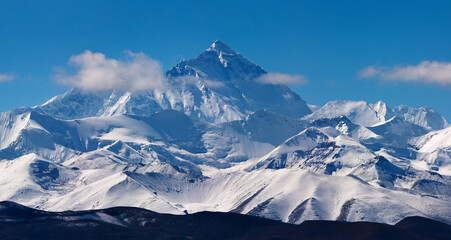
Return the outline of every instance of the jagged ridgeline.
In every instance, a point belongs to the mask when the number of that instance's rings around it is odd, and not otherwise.
[[[184,60],[166,72],[167,88],[129,92],[120,90],[90,91],[75,88],[36,107],[16,109],[0,114],[0,200],[14,201],[31,207],[53,211],[94,209],[118,206],[140,207],[162,213],[184,214],[205,211],[233,212],[263,217],[297,224],[307,220],[370,221],[393,224],[409,216],[420,216],[451,223],[451,128],[445,119],[431,108],[389,107],[383,102],[372,103],[349,101],[332,101],[321,107],[309,105],[286,85],[267,83],[257,80],[268,73],[220,41],[216,41],[213,45],[194,59]]]

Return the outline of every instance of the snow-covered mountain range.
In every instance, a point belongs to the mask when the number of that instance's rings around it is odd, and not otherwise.
[[[431,108],[413,108],[405,106],[390,108],[382,101],[372,104],[361,101],[332,101],[321,107],[310,106],[286,85],[262,83],[256,79],[268,73],[220,41],[216,41],[212,46],[195,58],[181,62],[167,72],[168,87],[164,89],[130,92],[118,90],[88,91],[75,88],[36,107],[16,109],[0,114],[0,200],[7,200],[47,210],[73,210],[102,208],[116,206],[137,206],[160,212],[182,214],[207,210],[242,213],[295,223],[313,219],[395,223],[408,216],[418,215],[451,223],[451,127],[444,118]]]
[[[78,89],[72,89],[65,94],[54,98],[36,109],[48,115],[62,119],[73,119],[96,116],[111,116],[129,114],[147,116],[165,109],[171,109],[183,112],[188,115],[209,122],[223,122],[241,119],[259,108],[265,108],[271,111],[291,117],[298,118],[311,113],[311,111],[303,100],[287,86],[278,84],[260,84],[255,80],[266,73],[261,67],[249,61],[220,41],[216,41],[212,46],[194,59],[184,60],[171,69],[166,73],[168,82],[167,88],[149,91],[131,92],[113,90],[98,92],[84,92]]]

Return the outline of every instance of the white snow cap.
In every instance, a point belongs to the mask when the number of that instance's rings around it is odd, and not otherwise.
[[[235,51],[223,42],[219,40],[217,40],[205,51],[214,51],[221,52],[229,54],[236,54],[237,52]]]

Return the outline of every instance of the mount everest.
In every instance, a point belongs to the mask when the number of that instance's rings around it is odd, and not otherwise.
[[[42,105],[16,109],[0,114],[0,200],[14,201],[24,205],[52,211],[94,209],[116,206],[132,206],[146,208],[157,212],[181,214],[208,211],[233,212],[264,217],[291,223],[300,223],[307,220],[373,221],[393,224],[408,216],[422,216],[451,223],[451,127],[446,120],[431,108],[413,108],[405,106],[390,108],[382,101],[372,104],[361,101],[332,101],[321,107],[310,106],[286,85],[262,83],[256,80],[267,73],[259,66],[251,62],[220,41],[216,41],[213,45],[194,59],[184,60],[166,73],[168,87],[164,89],[130,92],[118,90],[88,91],[74,88]]]

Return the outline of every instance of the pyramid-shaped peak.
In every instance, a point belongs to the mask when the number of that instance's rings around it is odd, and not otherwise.
[[[221,52],[229,54],[237,54],[235,53],[237,52],[232,49],[226,44],[219,40],[216,40],[210,47],[207,51],[214,51]]]

